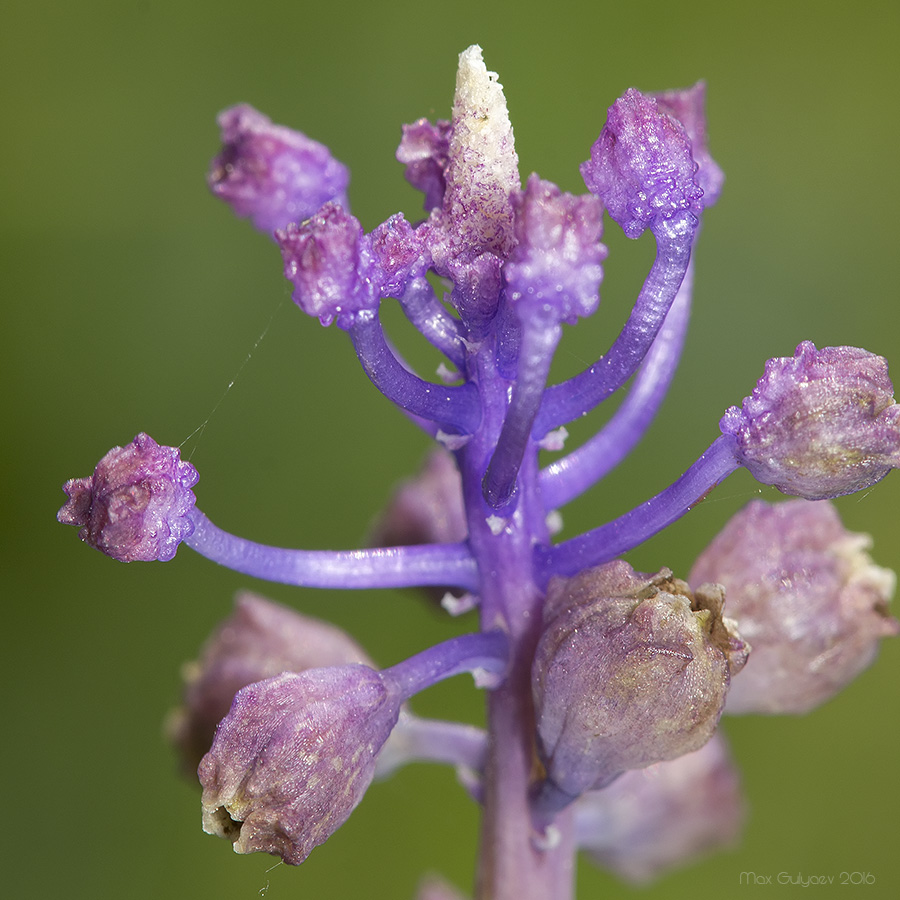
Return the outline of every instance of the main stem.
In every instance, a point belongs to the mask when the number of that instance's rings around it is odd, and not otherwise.
[[[519,472],[516,510],[501,524],[482,498],[482,479],[501,430],[507,402],[507,384],[493,367],[493,348],[482,347],[470,364],[481,386],[484,415],[479,431],[459,454],[467,510],[470,546],[477,562],[481,581],[481,628],[485,631],[501,628],[510,638],[510,671],[503,686],[488,693],[487,708],[489,740],[483,787],[484,806],[475,900],[570,900],[573,896],[574,855],[573,832],[569,814],[562,815],[547,834],[535,830],[529,806],[530,790],[539,776],[540,765],[535,754],[535,733],[531,686],[531,666],[542,623],[543,596],[534,574],[534,543],[547,541],[543,510],[537,491],[537,452],[534,443],[529,446]]]

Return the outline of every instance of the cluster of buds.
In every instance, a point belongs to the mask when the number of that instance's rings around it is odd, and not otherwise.
[[[718,436],[678,480],[621,516],[569,540],[553,541],[558,509],[604,478],[645,434],[668,389],[683,346],[691,303],[692,255],[702,216],[720,195],[723,175],[707,151],[703,85],[655,96],[631,89],[615,102],[581,172],[589,192],[575,197],[533,174],[522,185],[503,89],[476,45],[461,53],[452,117],[406,125],[397,154],[409,182],[424,194],[425,219],[413,224],[398,213],[367,234],[348,208],[346,169],[321,145],[243,105],[221,114],[224,147],[209,173],[211,189],[278,245],[297,306],[308,315],[346,332],[373,386],[439,444],[419,475],[400,487],[373,531],[377,547],[340,551],[274,548],[225,532],[194,505],[195,468],[145,434],[105,455],[91,477],[69,480],[59,521],[80,526],[81,540],[121,561],[172,559],[179,542],[237,572],[278,583],[325,588],[423,588],[453,614],[478,610],[474,630],[380,669],[348,634],[247,593],[186,673],[184,703],[169,724],[186,769],[200,773],[204,829],[229,839],[237,852],[266,851],[296,865],[345,822],[372,782],[415,760],[451,764],[484,814],[478,896],[530,900],[571,897],[572,854],[579,848],[626,879],[643,881],[737,837],[743,813],[737,778],[717,726],[723,713],[798,713],[822,704],[872,661],[880,638],[899,631],[887,610],[895,579],[869,559],[867,537],[845,531],[828,499],[869,487],[900,464],[900,414],[884,360],[857,348],[799,346],[793,358],[770,360],[751,395],[723,415]],[[658,251],[628,319],[605,353],[578,375],[548,386],[551,361],[566,324],[596,313],[607,251],[601,242],[604,209],[631,239],[649,230]],[[685,582],[668,570],[640,574],[619,558],[684,514],[740,467],[797,499],[773,506],[758,500],[736,516],[700,556]],[[408,704],[414,694],[463,671],[487,691],[487,729],[416,717]],[[437,381],[422,378],[398,356],[381,326],[379,308],[392,299],[440,356]],[[623,391],[617,411],[593,437],[566,454],[564,426]],[[456,897],[447,885],[429,882],[420,897]],[[539,450],[561,454],[541,469]]]

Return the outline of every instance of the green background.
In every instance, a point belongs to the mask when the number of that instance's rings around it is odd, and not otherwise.
[[[789,355],[799,340],[863,346],[898,361],[898,8],[896,3],[545,3],[362,3],[134,2],[26,3],[7,3],[0,22],[2,365],[3,838],[0,842],[0,892],[15,898],[411,898],[420,873],[431,869],[468,890],[474,865],[478,816],[448,771],[417,766],[372,789],[346,826],[297,871],[266,857],[241,857],[200,830],[197,790],[178,779],[160,724],[178,696],[179,669],[229,608],[234,590],[249,586],[348,628],[386,665],[470,624],[447,622],[408,593],[336,594],[257,585],[182,550],[169,565],[123,566],[90,551],[54,520],[65,478],[88,474],[105,451],[143,431],[175,445],[206,424],[184,447],[201,473],[198,503],[222,526],[263,542],[316,548],[357,546],[392,484],[417,465],[427,441],[376,395],[359,370],[345,335],[309,320],[291,305],[275,248],[207,194],[203,174],[218,145],[215,113],[242,100],[328,144],[352,169],[352,207],[368,229],[399,209],[415,218],[421,205],[393,158],[401,123],[449,115],[457,53],[477,41],[506,89],[523,175],[535,170],[569,190],[583,190],[577,169],[602,125],[606,108],[628,85],[656,91],[707,79],[712,151],[728,175],[721,202],[707,216],[697,256],[695,325],[668,405],[637,454],[566,514],[567,535],[601,523],[659,490],[686,468],[715,436],[720,413],[750,391],[767,357]],[[813,876],[871,872],[875,884],[812,890],[870,897],[900,895],[898,724],[899,641],[848,690],[807,719],[731,719],[724,724],[744,775],[750,815],[741,848],[668,877],[642,897],[741,896],[740,872]],[[623,319],[653,253],[649,239],[630,244],[611,229],[601,312],[565,337],[556,372],[572,372],[602,351]],[[731,514],[752,497],[774,495],[738,474],[677,526],[631,555],[636,568],[672,567],[681,574]],[[849,527],[874,534],[876,561],[900,569],[900,475],[838,504]],[[421,713],[478,720],[480,697],[461,678],[419,697]],[[579,869],[580,898],[629,896],[633,891],[585,863]],[[426,368],[437,362],[427,353],[409,354]],[[768,894],[800,890],[772,884]]]

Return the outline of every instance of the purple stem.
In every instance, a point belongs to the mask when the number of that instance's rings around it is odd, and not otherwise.
[[[413,280],[399,301],[404,313],[413,326],[435,347],[443,353],[459,370],[464,366],[466,357],[465,348],[460,336],[458,322],[446,310],[435,294],[426,278],[422,277]]]
[[[435,544],[343,551],[308,551],[271,547],[234,536],[217,527],[196,507],[190,514],[195,529],[184,543],[206,558],[239,572],[273,582],[308,587],[348,589],[389,588],[432,585],[439,586],[452,585],[477,593],[479,582],[478,569],[466,543]]]
[[[643,436],[656,414],[668,390],[681,356],[690,313],[693,273],[691,264],[662,327],[645,359],[625,400],[607,424],[596,434],[575,451],[549,465],[539,473],[542,500],[546,509],[556,509],[566,504],[603,478],[627,456]]]
[[[514,385],[512,396],[498,440],[483,480],[483,495],[489,506],[501,513],[506,511],[513,496],[519,471],[546,383],[552,358],[561,336],[561,326],[556,322],[547,322],[531,316],[525,318],[522,328],[517,380]]]
[[[413,414],[438,423],[446,430],[467,434],[473,433],[478,426],[481,414],[477,387],[469,382],[455,386],[439,385],[424,381],[408,371],[398,360],[386,342],[376,310],[363,310],[353,316],[350,332],[354,347],[366,373],[378,390],[394,403]]]
[[[584,534],[555,546],[536,547],[536,564],[543,584],[553,575],[571,576],[582,570],[610,561],[645,541],[678,519],[704,498],[718,484],[740,466],[735,456],[733,435],[721,435],[678,480],[657,495],[620,517]]]
[[[405,700],[443,680],[465,672],[473,673],[479,686],[495,687],[500,684],[508,664],[509,650],[509,639],[505,633],[498,631],[465,634],[431,647],[381,672],[382,677],[397,690],[399,696]]]
[[[487,736],[483,729],[468,724],[423,718],[401,711],[398,723],[378,756],[376,778],[385,778],[401,767],[412,762],[432,762],[466,767],[479,774],[483,770],[487,748]]]
[[[666,220],[654,231],[657,241],[657,255],[627,322],[608,352],[589,368],[565,382],[547,388],[532,432],[538,441],[548,432],[585,414],[621,387],[634,373],[651,346],[681,285],[689,264],[696,220],[688,213],[681,217]]]

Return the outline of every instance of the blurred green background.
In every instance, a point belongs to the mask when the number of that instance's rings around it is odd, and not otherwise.
[[[401,123],[449,115],[457,53],[477,41],[506,89],[523,175],[535,170],[569,190],[583,190],[578,172],[613,100],[630,85],[656,91],[707,79],[711,148],[728,175],[723,198],[707,216],[697,255],[696,320],[670,402],[637,455],[566,514],[567,535],[601,523],[666,486],[712,441],[721,412],[750,391],[767,357],[789,355],[799,340],[859,345],[892,358],[898,373],[898,92],[899,6],[893,3],[556,2],[339,4],[91,0],[77,3],[13,2],[4,6],[0,44],[2,110],[0,235],[3,309],[3,711],[4,835],[0,845],[0,892],[15,898],[411,898],[420,873],[435,870],[468,891],[476,850],[477,813],[446,770],[416,767],[373,789],[345,827],[296,871],[268,857],[241,857],[201,831],[197,790],[179,779],[160,724],[179,696],[179,668],[230,608],[233,591],[247,586],[347,627],[382,663],[392,663],[470,623],[446,621],[409,594],[332,594],[258,585],[183,551],[167,565],[119,565],[89,550],[54,520],[65,478],[86,475],[106,450],[144,431],[175,445],[205,425],[184,447],[201,473],[199,503],[219,525],[264,542],[315,548],[357,546],[391,485],[417,465],[427,443],[367,385],[343,333],[323,329],[293,308],[275,248],[208,195],[203,174],[218,145],[215,113],[241,100],[327,144],[352,170],[351,201],[367,229],[399,209],[415,219],[421,206],[393,158]],[[807,719],[730,719],[725,725],[744,776],[750,814],[741,848],[666,878],[642,897],[740,896],[739,873],[835,876],[816,896],[842,892],[839,873],[871,873],[876,882],[855,889],[867,897],[900,895],[898,724],[899,641],[855,685]],[[574,371],[609,345],[653,254],[649,238],[630,244],[611,229],[601,312],[564,339],[557,374]],[[673,567],[681,575],[729,516],[751,498],[774,494],[737,475],[684,520],[631,556],[637,568]],[[900,475],[839,504],[848,527],[874,534],[876,561],[900,569]],[[461,679],[422,695],[419,712],[479,721],[480,697]],[[579,869],[579,898],[631,896],[631,890],[585,863]]]

